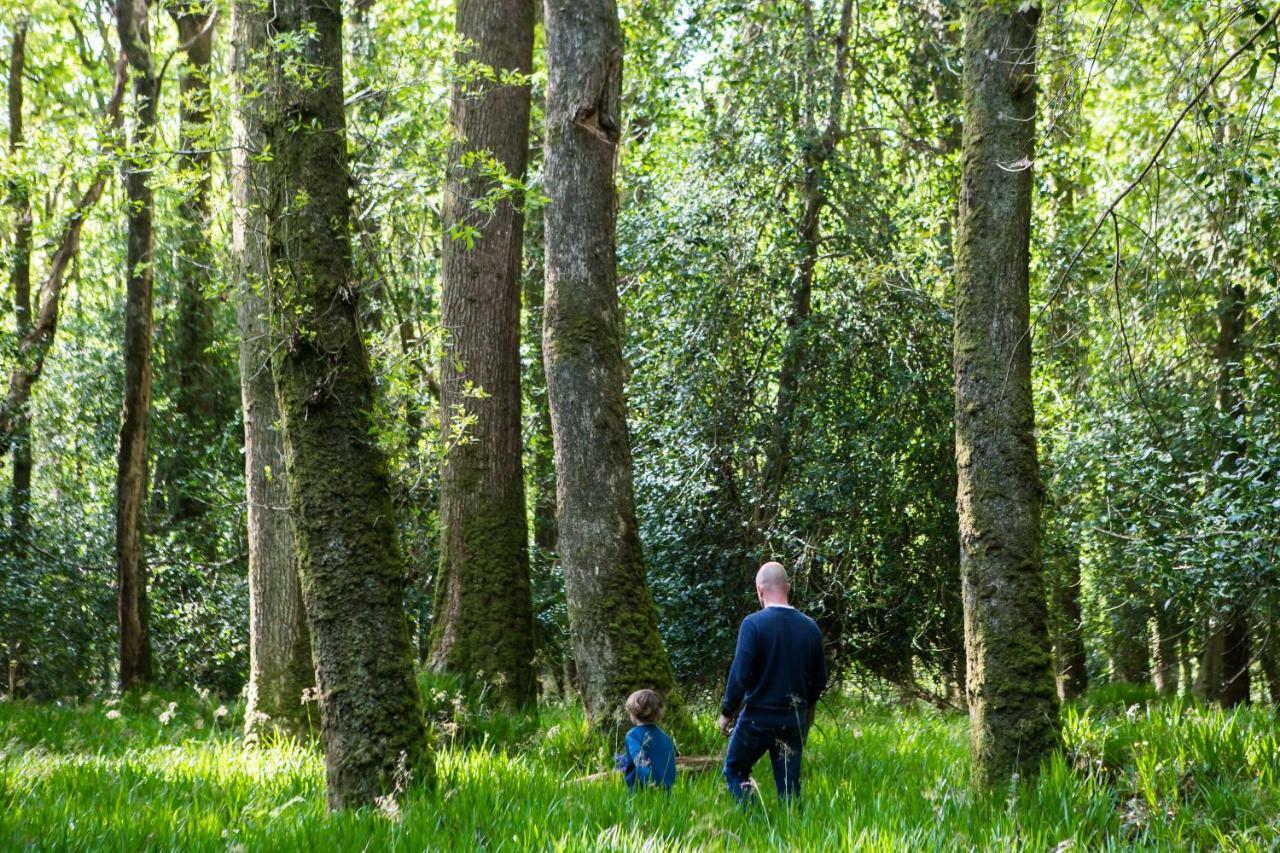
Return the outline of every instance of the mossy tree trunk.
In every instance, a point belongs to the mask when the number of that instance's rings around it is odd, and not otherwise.
[[[256,87],[264,148],[272,153],[264,175],[272,366],[285,440],[287,477],[299,576],[310,629],[319,692],[328,805],[335,809],[367,804],[408,784],[429,781],[432,769],[403,606],[405,571],[398,547],[387,464],[372,435],[373,380],[357,321],[359,287],[352,264],[342,57],[342,21],[340,0],[240,0],[235,14],[263,18],[264,44],[249,46],[242,87]]]
[[[284,441],[272,375],[267,290],[266,194],[268,187],[268,164],[261,156],[264,139],[261,113],[255,100],[260,87],[250,83],[254,52],[265,49],[265,27],[260,17],[236,11],[231,39],[235,90],[232,123],[232,256],[239,334],[239,360],[244,432],[250,620],[250,667],[245,721],[246,741],[255,742],[268,732],[302,736],[310,733],[319,716],[314,701],[303,703],[303,694],[316,682],[308,626],[295,564],[293,528],[289,513]]]
[[[534,25],[533,0],[458,0],[455,31],[464,41],[458,64],[477,63],[493,73],[455,83],[449,124],[457,135],[451,146],[443,214],[446,236],[443,250],[442,321],[446,334],[440,367],[441,423],[446,445],[441,472],[441,523],[442,559],[434,603],[430,666],[493,684],[497,697],[516,707],[534,699],[532,602],[521,444],[520,320],[523,219],[520,197],[494,197],[507,192],[487,173],[486,160],[499,165],[512,179],[523,179],[528,151],[530,88],[524,79],[531,72]]]
[[[165,467],[165,477],[172,482],[172,517],[179,522],[200,522],[207,513],[210,496],[199,486],[195,475],[205,450],[214,443],[222,423],[232,414],[219,380],[221,372],[213,361],[214,327],[214,301],[208,296],[215,264],[211,239],[210,191],[212,178],[211,61],[216,23],[208,3],[185,0],[168,6],[186,54],[180,77],[180,133],[177,163],[183,184],[176,225],[177,312],[175,322],[175,346],[170,360],[177,378],[174,411],[177,424],[177,444]]]
[[[624,699],[633,690],[645,686],[669,695],[675,689],[672,669],[658,630],[656,609],[647,582],[635,514],[632,463],[623,386],[622,319],[617,290],[615,166],[621,135],[622,34],[614,0],[550,0],[545,4],[548,77],[544,181],[551,201],[546,210],[546,293],[544,324],[544,356],[554,437],[559,515],[559,544],[578,679],[589,717],[601,726],[625,725]]]
[[[144,530],[149,471],[148,440],[152,384],[152,348],[153,330],[152,297],[154,240],[153,220],[154,202],[150,184],[159,87],[151,49],[148,0],[117,0],[116,10],[120,39],[132,73],[135,123],[124,168],[127,229],[123,401],[117,451],[116,506],[116,553],[120,639],[120,688],[129,689],[151,682],[153,671],[148,622],[147,575],[144,548]]]
[[[1042,491],[1039,478],[1031,387],[1028,268],[1036,102],[1035,47],[1039,11],[1007,0],[971,0],[965,14],[963,170],[957,243],[957,282],[954,347],[958,497],[974,776],[978,786],[989,787],[1007,781],[1013,773],[1032,774],[1059,743],[1058,699],[1055,687],[1039,538]]]

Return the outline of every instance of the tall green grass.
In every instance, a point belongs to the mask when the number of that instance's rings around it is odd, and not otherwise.
[[[681,779],[671,794],[630,795],[618,779],[584,784],[577,778],[606,765],[613,746],[594,738],[577,708],[557,708],[522,717],[487,714],[479,703],[444,684],[427,685],[433,718],[455,724],[440,734],[439,783],[434,792],[411,791],[385,808],[329,816],[323,809],[322,761],[315,747],[282,741],[248,752],[241,745],[239,710],[193,694],[140,696],[123,704],[55,705],[0,703],[0,850],[382,850],[607,850],[654,851],[803,849],[926,850],[961,849],[1271,849],[1280,844],[1280,726],[1263,708],[1230,712],[1100,694],[1099,701],[1064,710],[1066,749],[1034,782],[1018,782],[995,795],[975,796],[968,788],[966,722],[929,712],[852,702],[829,703],[818,720],[805,755],[803,807],[783,809],[773,795],[767,760],[756,769],[764,794],[757,809],[735,809],[715,772]],[[710,736],[682,750],[693,753],[721,743]],[[698,718],[710,733],[714,719],[708,714]]]

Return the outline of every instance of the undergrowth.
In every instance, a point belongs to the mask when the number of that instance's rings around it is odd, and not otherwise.
[[[451,683],[438,681],[425,685],[428,708],[437,731],[439,783],[434,791],[413,791],[383,808],[328,816],[324,811],[322,762],[316,747],[285,741],[246,751],[240,742],[241,708],[194,694],[154,694],[82,705],[0,703],[0,849],[153,850],[492,850],[953,849],[1268,849],[1280,845],[1280,726],[1266,708],[1224,712],[1181,701],[1156,702],[1150,695],[1101,692],[1087,703],[1064,708],[1065,750],[1033,781],[1014,782],[1000,793],[978,797],[969,790],[965,719],[867,702],[826,700],[805,752],[803,807],[782,809],[773,795],[767,760],[756,767],[764,798],[746,814],[733,806],[716,772],[684,777],[670,794],[629,795],[619,779],[582,783],[581,777],[608,765],[613,746],[593,735],[577,707],[554,707],[520,717],[486,711],[483,696],[467,695]],[[680,744],[685,754],[721,749],[710,711],[698,717],[708,735]]]

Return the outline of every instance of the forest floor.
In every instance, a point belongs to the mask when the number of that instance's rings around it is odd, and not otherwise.
[[[1036,780],[987,797],[969,793],[965,719],[864,701],[826,702],[805,754],[803,809],[792,811],[777,806],[766,760],[756,769],[766,795],[748,814],[733,807],[717,772],[684,777],[670,794],[629,795],[619,779],[583,784],[578,777],[608,764],[611,749],[589,734],[580,712],[571,708],[544,709],[538,717],[471,717],[463,721],[467,741],[439,749],[439,788],[411,793],[395,806],[333,816],[324,813],[321,758],[316,748],[287,743],[246,751],[240,739],[239,708],[191,693],[144,695],[119,703],[61,704],[0,703],[0,850],[422,850],[577,850],[864,849],[868,850],[1019,849],[1050,851],[1097,849],[1275,849],[1280,843],[1280,724],[1266,707],[1225,713],[1178,701],[1148,703],[1141,695],[1105,688],[1086,703],[1063,710],[1067,750]],[[723,748],[710,738],[685,752]],[[451,697],[436,689],[437,706]]]

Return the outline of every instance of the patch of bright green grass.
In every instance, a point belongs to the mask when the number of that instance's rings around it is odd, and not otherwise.
[[[1067,749],[1035,780],[983,798],[970,793],[965,719],[860,703],[829,704],[818,720],[804,757],[804,805],[799,811],[778,805],[766,760],[756,768],[764,796],[747,814],[733,806],[717,772],[682,778],[673,793],[630,795],[619,779],[583,784],[577,778],[606,765],[613,747],[594,738],[578,709],[558,708],[527,717],[485,716],[476,702],[465,727],[441,736],[437,790],[411,792],[384,808],[328,816],[323,808],[322,761],[315,747],[285,741],[246,751],[240,741],[240,709],[189,694],[140,696],[123,704],[55,705],[0,703],[0,849],[7,850],[352,850],[637,850],[840,849],[890,850],[993,849],[1268,849],[1280,844],[1280,728],[1267,709],[1220,712],[1181,702],[1089,703],[1063,711]],[[436,706],[450,702],[446,685],[437,685]],[[712,714],[697,718],[711,732]]]

